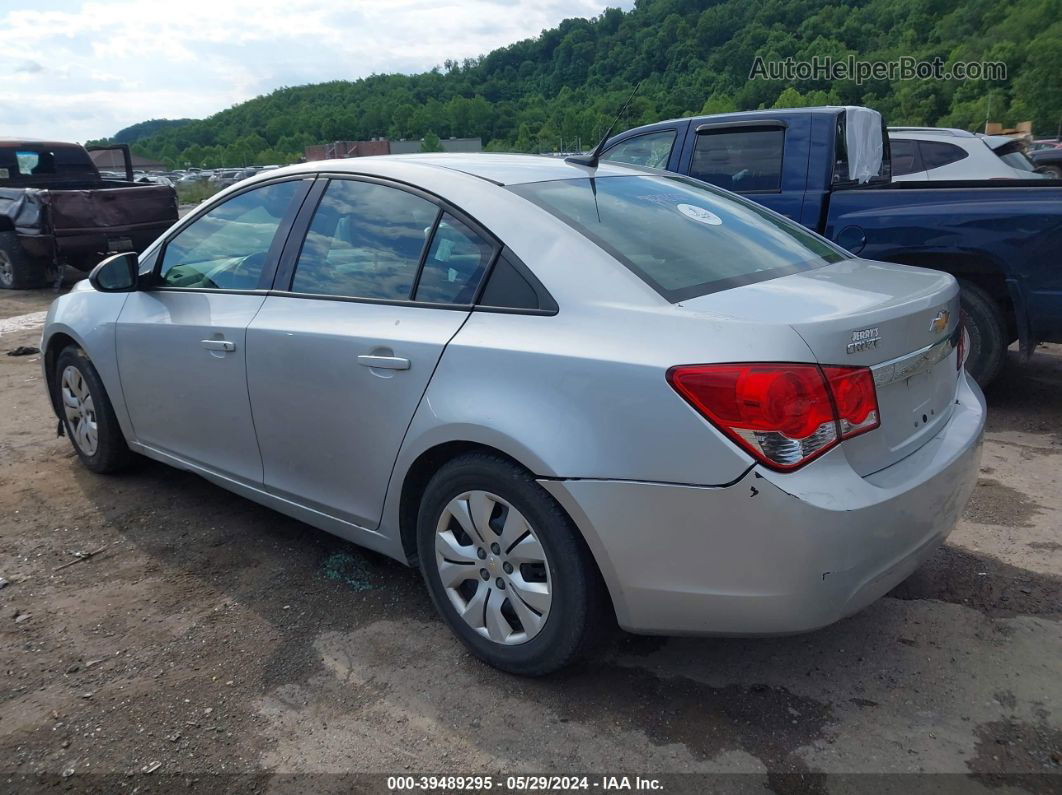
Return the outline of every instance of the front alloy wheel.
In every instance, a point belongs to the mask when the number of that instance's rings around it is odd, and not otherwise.
[[[464,622],[478,634],[496,643],[511,645],[525,643],[537,635],[548,618],[552,602],[550,567],[544,550],[533,528],[518,510],[501,498],[487,491],[473,490],[454,497],[441,513],[436,529],[435,562],[446,595]]]
[[[70,365],[63,370],[61,380],[61,395],[67,424],[71,431],[71,439],[83,456],[90,457],[95,455],[98,445],[98,430],[95,406],[91,392],[81,372],[77,367]]]
[[[132,455],[124,438],[106,391],[97,371],[82,350],[72,345],[59,352],[56,358],[52,377],[53,399],[68,437],[75,451],[83,463],[94,472],[105,473],[118,471],[130,462]]]

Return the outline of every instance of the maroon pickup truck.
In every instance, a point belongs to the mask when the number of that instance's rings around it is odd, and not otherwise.
[[[128,147],[120,146],[126,166],[126,180],[103,179],[85,147],[73,143],[21,140],[0,140],[0,289],[23,289],[43,286],[60,278],[63,264],[86,272],[111,252],[141,251],[178,219],[177,197],[173,187],[134,183]]]

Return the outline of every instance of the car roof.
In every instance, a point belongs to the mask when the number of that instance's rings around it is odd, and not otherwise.
[[[888,127],[887,130],[890,136],[895,134],[899,137],[916,138],[926,135],[961,138],[976,138],[975,134],[968,131],[955,128],[911,127]]]
[[[351,172],[364,174],[383,173],[392,165],[400,164],[434,170],[445,169],[459,172],[503,186],[555,180],[613,176],[631,176],[658,173],[654,170],[603,161],[595,168],[568,163],[564,158],[542,155],[482,153],[436,153],[369,156],[309,162],[281,169],[281,173]],[[267,172],[272,178],[278,174],[277,170]]]

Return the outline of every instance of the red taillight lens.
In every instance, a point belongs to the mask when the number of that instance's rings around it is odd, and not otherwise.
[[[778,470],[788,471],[801,466],[834,446],[841,440],[871,430],[880,424],[872,374],[868,368],[825,367],[809,364],[751,364],[696,365],[672,367],[667,373],[668,381],[679,394],[726,435],[764,464]]]
[[[831,389],[837,410],[841,439],[850,438],[878,427],[880,423],[876,398],[876,391],[872,373],[867,367],[822,367]]]

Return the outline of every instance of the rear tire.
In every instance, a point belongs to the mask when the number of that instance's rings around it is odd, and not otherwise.
[[[15,231],[0,232],[0,289],[30,289],[45,286],[48,282],[48,267],[44,261],[29,256],[22,247]]]
[[[1004,364],[1008,338],[1005,319],[997,302],[985,290],[970,282],[960,279],[961,295],[961,311],[963,322],[969,336],[969,352],[965,369],[983,389],[996,378]]]
[[[563,509],[527,472],[499,454],[470,453],[446,463],[430,480],[422,497],[417,530],[419,563],[432,600],[448,625],[476,657],[501,670],[525,676],[542,676],[568,665],[593,648],[614,623],[604,585],[583,539]]]
[[[55,368],[55,386],[64,429],[76,453],[87,468],[100,474],[116,472],[128,466],[134,457],[127,445],[104,387],[95,368],[84,352],[76,346],[68,346],[57,357]]]

